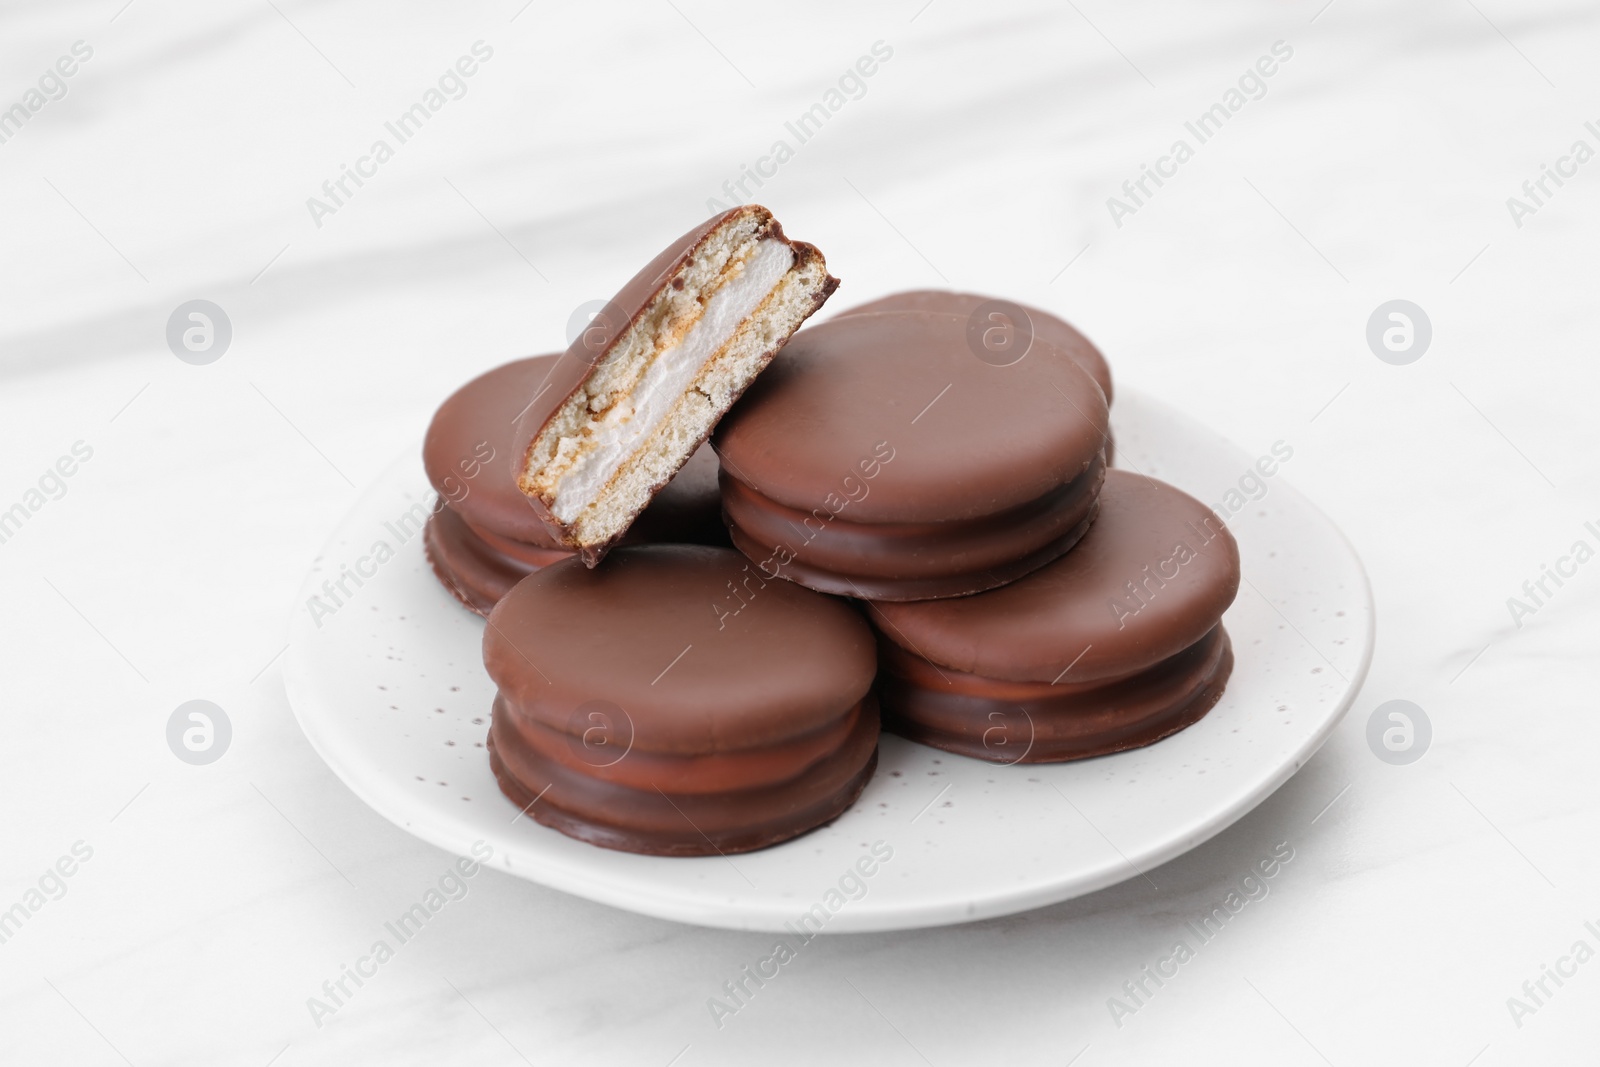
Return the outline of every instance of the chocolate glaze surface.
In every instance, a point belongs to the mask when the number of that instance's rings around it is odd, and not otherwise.
[[[503,596],[528,573],[570,556],[568,551],[486,536],[473,528],[453,509],[442,506],[430,516],[424,531],[424,550],[431,567],[443,585],[466,606],[478,614],[486,616]]]
[[[424,441],[424,467],[443,504],[429,520],[424,549],[437,576],[466,606],[483,615],[527,573],[574,554],[556,543],[515,484],[503,459],[510,454],[514,419],[558,357],[549,354],[515,361],[490,370],[460,387],[436,411]],[[628,530],[627,542],[679,542],[718,545],[730,544],[722,519],[717,458],[708,445],[698,450]]]
[[[560,547],[520,492],[511,473],[515,419],[560,357],[553,354],[520,359],[487,371],[461,386],[438,407],[424,439],[423,458],[428,477],[436,492],[471,525],[514,540],[550,548]]]
[[[1112,375],[1105,357],[1084,335],[1065,321],[1050,313],[1027,305],[1017,304],[1030,318],[1033,335],[1070,357],[1096,381],[1110,404],[1113,397]],[[938,290],[914,290],[892,294],[842,312],[838,317],[892,311],[934,311],[969,316],[979,307],[998,298],[975,294]]]
[[[886,641],[879,687],[884,709],[884,728],[913,740],[970,757],[1004,764],[1056,762],[1092,757],[1151,744],[1199,721],[1220,699],[1234,661],[1225,630],[1218,624],[1200,641],[1155,666],[1118,681],[1074,685],[1001,681],[936,666]]]
[[[580,387],[614,343],[643,315],[655,297],[687,263],[698,246],[728,219],[737,214],[756,211],[768,218],[767,236],[786,242],[794,250],[797,263],[803,257],[821,257],[815,245],[788,239],[776,219],[760,205],[742,205],[709,218],[668,245],[630,279],[594,318],[589,326],[545,370],[544,375],[519,402],[508,457],[513,487],[518,483],[534,440],[554,413]],[[562,542],[568,530],[536,496],[523,497],[555,544]],[[579,550],[586,564],[593,567],[611,546],[593,546]],[[839,279],[830,277],[817,302],[818,308],[837,288]]]
[[[566,730],[570,711],[587,701],[604,700],[624,708],[635,720],[635,748],[652,751],[702,754],[771,743],[807,734],[836,720],[867,693],[877,667],[871,628],[847,605],[783,581],[763,580],[749,561],[733,551],[699,546],[651,545],[618,549],[610,566],[589,570],[570,560],[547,567],[517,586],[496,608],[484,637],[485,666],[503,694],[517,709],[554,728]]]
[[[484,664],[499,688],[490,735],[494,770],[507,797],[524,805],[547,789],[529,815],[575,837],[615,849],[685,855],[759,848],[835,818],[863,788],[875,760],[879,713],[870,691],[877,662],[871,628],[848,605],[783,581],[763,579],[747,559],[730,550],[699,546],[622,546],[592,571],[575,558],[552,564],[516,586],[492,611],[484,637]]]
[[[605,848],[653,855],[694,856],[748,852],[785,841],[832,821],[858,799],[877,766],[879,725],[876,703],[868,700],[842,747],[795,779],[770,785],[712,793],[679,794],[612,784],[571,770],[531,749],[498,736],[513,719],[496,704],[487,746],[492,770],[504,795],[534,820],[577,839]]]
[[[1084,474],[1040,499],[991,517],[941,523],[861,524],[837,516],[828,520],[776,504],[723,472],[723,505],[736,547],[755,560],[764,574],[781,576],[820,591],[877,600],[913,600],[968,594],[1007,583],[1063,554],[1085,533],[1092,520],[1105,469],[1098,458]]]
[[[760,566],[763,574],[774,574],[817,591],[874,602],[909,602],[965,596],[999,587],[1025,576],[1071,549],[1086,532],[1092,521],[1092,515],[1056,539],[1025,555],[996,566],[958,574],[911,578],[887,578],[850,575],[811,566],[787,555],[784,547],[774,548],[749,540],[737,526],[730,530],[734,545]]]
[[[1234,599],[1240,579],[1238,548],[1224,524],[1199,501],[1164,483],[1125,471],[1107,472],[1095,522],[1073,551],[1010,585],[971,597],[909,604],[873,603],[869,611],[883,636],[939,666],[998,680],[1051,683],[1109,682],[1149,669],[1195,644],[1211,630]]]
[[[844,317],[801,330],[720,424],[712,440],[727,473],[776,504],[806,512],[822,508],[858,523],[927,523],[971,520],[996,515],[1038,499],[1085,473],[1105,449],[1108,407],[1099,386],[1071,360],[1045,358],[1041,350],[1003,368],[982,361],[968,345],[965,317],[931,312],[888,312]]]

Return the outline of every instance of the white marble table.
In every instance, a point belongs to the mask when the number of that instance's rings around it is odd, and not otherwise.
[[[830,2],[781,12],[710,0],[590,5],[35,0],[0,12],[0,135],[0,490],[5,734],[0,909],[23,905],[0,946],[0,1059],[21,1064],[784,1063],[1566,1063],[1592,1057],[1600,970],[1574,943],[1600,949],[1595,638],[1600,617],[1600,566],[1572,546],[1600,547],[1594,228],[1600,209],[1600,163],[1570,156],[1575,140],[1600,149],[1599,15],[1574,0],[1248,3]],[[1067,314],[1103,346],[1122,381],[1182,405],[1254,452],[1283,439],[1295,449],[1282,474],[1333,514],[1366,558],[1379,604],[1379,640],[1370,681],[1328,746],[1282,790],[1219,838],[1142,878],[1057,907],[966,927],[820,939],[719,1029],[706,1004],[770,939],[643,919],[489,871],[319,1026],[306,1007],[451,860],[365,809],[311,752],[285,704],[278,661],[295,590],[322,537],[456,384],[489,365],[561,344],[569,315],[698,218],[750,165],[770,174],[745,187],[828,255],[849,303],[905,286],[956,286],[1001,293]],[[1142,976],[1257,862],[1285,847],[1294,857],[1247,907],[1158,987]],[[190,767],[167,748],[167,718],[191,698],[222,706],[234,733],[222,760]],[[1409,366],[1380,362],[1364,337],[1373,309],[1399,297],[1426,309],[1432,345]],[[1425,709],[1434,737],[1421,761],[1386,764],[1365,741],[1372,710],[1402,697]],[[233,338],[216,362],[189,366],[167,349],[167,317],[192,298],[223,307]],[[386,128],[471,57],[404,141]],[[1279,55],[1228,111],[1228,90],[1281,40]],[[822,103],[805,143],[786,126]],[[1131,200],[1144,163],[1168,171]],[[1185,127],[1220,102],[1204,141]],[[870,78],[843,78],[878,47]]]

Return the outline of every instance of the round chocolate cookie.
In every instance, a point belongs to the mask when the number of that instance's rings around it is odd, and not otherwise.
[[[440,506],[431,515],[424,530],[424,551],[437,578],[465,605],[477,614],[486,616],[500,599],[527,574],[573,555],[568,550],[515,541],[474,529],[459,513],[448,506]]]
[[[783,581],[765,579],[737,552],[704,546],[650,545],[618,548],[592,571],[575,558],[548,566],[517,585],[492,611],[484,637],[484,664],[498,687],[489,739],[490,763],[503,792],[534,819],[576,838],[609,848],[660,855],[699,855],[751,851],[791,838],[834,819],[855,800],[876,766],[879,713],[871,691],[876,665],[871,629],[850,606]]]
[[[822,591],[871,600],[902,601],[967,595],[1013,581],[1067,552],[1089,527],[1103,475],[1108,411],[1102,390],[1086,373],[1036,339],[1028,356],[1003,367],[980,358],[969,344],[965,317],[925,311],[846,316],[799,332],[720,425],[712,441],[722,465],[723,504],[735,544],[768,576],[781,576]]]
[[[574,554],[558,544],[517,487],[509,466],[516,417],[538,391],[558,357],[548,355],[518,360],[493,369],[462,386],[443,403],[434,416],[424,441],[424,467],[440,500],[426,527],[424,546],[431,565],[445,587],[477,614],[486,614],[507,591],[530,572]],[[680,542],[723,545],[730,543],[721,516],[716,457],[708,447],[701,447],[629,530],[627,542]]]
[[[1004,588],[962,599],[922,603],[868,605],[880,639],[885,728],[936,747],[994,762],[1055,762],[1099,755],[1149,744],[1198,721],[1219,699],[1232,667],[1231,647],[1219,620],[1236,595],[1241,576],[1237,544],[1220,519],[1200,502],[1163,482],[1121,470],[1107,472],[1095,524],[1071,553]]]
[[[893,311],[926,311],[951,313],[969,317],[986,305],[1008,305],[1025,316],[1021,322],[1012,322],[1006,308],[996,307],[989,321],[1007,324],[1021,334],[1024,344],[1035,337],[1067,355],[1097,382],[1109,404],[1113,397],[1112,376],[1106,359],[1093,343],[1069,323],[1050,313],[1033,307],[982,295],[939,290],[914,290],[892,294],[847,310],[837,317]]]

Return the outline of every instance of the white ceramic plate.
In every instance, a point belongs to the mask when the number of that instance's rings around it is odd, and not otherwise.
[[[406,519],[432,503],[417,449],[411,449],[366,493],[332,536],[309,574],[295,616],[284,674],[290,702],[312,745],[347,785],[378,812],[426,841],[463,856],[479,841],[494,849],[490,865],[561,890],[638,912],[703,925],[779,932],[809,912],[808,930],[874,931],[948,924],[1014,913],[1087,893],[1136,876],[1204,842],[1262,801],[1311,757],[1348,707],[1368,669],[1373,639],[1372,597],[1359,559],[1331,522],[1286,484],[1281,470],[1260,478],[1253,457],[1174,409],[1120,389],[1113,415],[1119,464],[1167,480],[1223,511],[1240,543],[1245,583],[1225,618],[1237,663],[1221,702],[1198,724],[1149,748],[1065,765],[1007,767],[969,760],[884,735],[877,773],[853,808],[831,825],[771,849],[729,858],[658,858],[621,853],[579,843],[524,817],[496,788],[483,746],[494,689],[480,663],[481,622],[443,591],[425,562],[418,530]]]

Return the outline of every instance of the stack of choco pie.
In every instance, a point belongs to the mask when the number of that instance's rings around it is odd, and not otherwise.
[[[1109,467],[1110,373],[1100,352],[1068,324],[1044,312],[978,296],[929,291],[896,294],[800,330],[838,285],[816,247],[789,239],[767,210],[750,204],[718,215],[680,237],[631,279],[565,353],[511,363],[467,384],[434,417],[424,453],[440,501],[424,543],[438,577],[466,606],[486,615],[484,662],[498,689],[487,748],[501,791],[535,820],[595,845],[657,855],[704,855],[761,849],[832,821],[860,795],[876,765],[879,727],[956,754],[1003,764],[1069,761],[1150,744],[1199,720],[1219,699],[1233,662],[1221,617],[1237,593],[1240,560],[1232,536],[1207,507],[1161,481]]]

